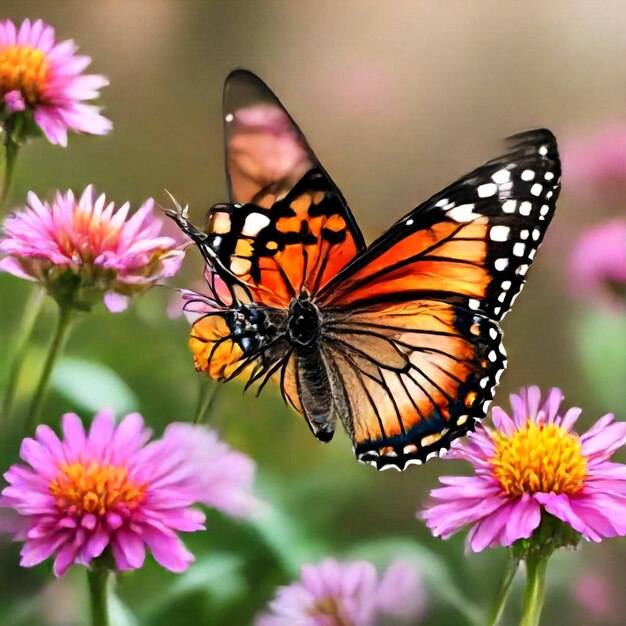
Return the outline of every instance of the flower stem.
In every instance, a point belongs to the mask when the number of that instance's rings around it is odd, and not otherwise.
[[[512,550],[508,550],[504,573],[499,590],[486,622],[486,626],[495,626],[500,618],[506,604],[511,588],[512,583],[519,566],[520,559],[514,554]]]
[[[109,620],[107,594],[109,572],[101,569],[88,569],[88,578],[90,602],[91,622],[91,626],[109,626]]]
[[[203,388],[200,397],[195,417],[192,424],[196,425],[206,423],[218,394],[220,388],[219,383],[215,382],[211,385],[203,384]]]
[[[15,166],[17,159],[19,147],[10,137],[7,137],[5,144],[5,158],[4,171],[0,188],[0,208],[4,208],[6,202],[8,198],[12,183]]]
[[[544,601],[545,591],[545,578],[549,555],[538,553],[530,553],[526,559],[527,575],[526,586],[524,596],[523,615],[519,626],[538,626]]]
[[[9,376],[2,404],[2,419],[9,422],[21,369],[28,350],[28,346],[34,327],[42,308],[44,300],[45,292],[41,288],[37,286],[33,290],[26,304],[19,328],[17,332],[14,355],[9,368]]]
[[[39,423],[41,414],[48,390],[50,378],[56,362],[63,349],[69,334],[74,316],[74,309],[67,306],[59,306],[59,317],[56,332],[48,353],[26,423],[26,434],[31,433]]]

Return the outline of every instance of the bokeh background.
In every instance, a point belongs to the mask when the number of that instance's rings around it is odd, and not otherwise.
[[[119,203],[129,198],[135,207],[149,195],[166,205],[165,188],[189,206],[198,223],[211,204],[226,200],[222,148],[221,94],[224,77],[236,66],[254,70],[276,91],[347,198],[368,240],[438,189],[499,152],[501,138],[529,127],[548,126],[558,135],[563,151],[595,157],[585,138],[603,130],[609,142],[626,123],[626,5],[619,0],[601,2],[426,1],[110,0],[106,2],[1,0],[0,18],[42,18],[57,28],[58,39],[73,38],[94,61],[90,69],[111,79],[101,98],[115,131],[105,138],[72,137],[66,150],[38,141],[22,151],[11,202],[17,208],[30,190],[49,197],[56,188],[80,190],[90,182]],[[207,531],[187,541],[199,558],[196,567],[179,577],[151,565],[120,580],[117,625],[248,625],[279,584],[289,581],[301,563],[359,555],[379,563],[402,554],[419,564],[429,594],[424,624],[468,624],[491,604],[505,556],[502,549],[466,556],[462,535],[445,542],[434,539],[414,516],[441,474],[464,471],[463,466],[441,461],[403,473],[378,473],[354,462],[348,439],[338,435],[330,446],[318,445],[300,419],[283,405],[274,388],[256,399],[234,381],[221,391],[210,420],[230,444],[250,454],[258,463],[258,491],[273,507],[262,523],[239,523],[211,513]],[[584,187],[569,164],[557,213],[513,313],[503,322],[510,365],[496,396],[496,404],[507,405],[508,393],[525,384],[562,387],[568,403],[583,407],[584,426],[609,409],[626,418],[624,314],[582,291],[571,277],[570,256],[576,238],[589,227],[626,212],[626,183],[616,175]],[[195,373],[187,346],[188,323],[165,315],[174,292],[156,287],[121,315],[111,315],[102,307],[78,323],[56,375],[45,413],[46,422],[57,424],[61,413],[73,409],[88,419],[99,406],[112,405],[118,413],[138,409],[158,433],[171,421],[191,419],[203,380]],[[626,600],[622,590],[626,559],[626,541],[615,540],[558,555],[551,563],[544,624],[576,626],[624,624]],[[0,622],[3,626],[78,625],[85,619],[85,580],[80,568],[51,585],[49,564],[27,571],[17,567],[19,546],[0,538]],[[12,276],[0,275],[2,374],[31,287]],[[39,321],[19,388],[18,415],[26,409],[57,314],[50,301]],[[18,431],[4,426],[0,442],[1,469],[17,459]],[[201,271],[199,256],[192,250],[172,286],[196,285]],[[519,586],[502,624],[514,624],[521,596]]]

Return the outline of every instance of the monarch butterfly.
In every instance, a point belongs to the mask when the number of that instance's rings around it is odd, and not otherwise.
[[[511,137],[509,152],[476,169],[418,206],[368,246],[345,200],[308,145],[301,131],[270,89],[255,74],[238,69],[227,77],[224,92],[226,170],[231,202],[210,208],[206,230],[194,227],[182,207],[167,212],[196,244],[206,261],[207,294],[185,292],[186,308],[202,315],[192,329],[191,341],[199,344],[207,371],[224,382],[247,372],[249,385],[258,380],[260,390],[271,379],[278,381],[283,397],[303,416],[317,440],[330,441],[339,419],[352,440],[357,459],[383,469],[419,464],[448,449],[452,441],[470,431],[484,416],[506,364],[499,324],[523,286],[528,269],[550,223],[560,188],[561,169],[555,137],[549,130],[534,130]]]

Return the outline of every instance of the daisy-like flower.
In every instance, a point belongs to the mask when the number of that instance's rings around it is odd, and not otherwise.
[[[424,611],[425,595],[421,582],[414,567],[406,561],[396,561],[381,578],[372,564],[364,561],[338,562],[333,559],[326,559],[318,565],[306,565],[302,568],[300,580],[287,586],[279,588],[275,598],[269,605],[270,611],[256,619],[256,626],[373,626],[388,622],[381,619],[394,618],[394,623],[405,623],[409,620],[414,620]]]
[[[108,84],[108,79],[99,75],[86,75],[82,73],[91,61],[89,57],[76,55],[77,47],[72,40],[56,42],[54,29],[40,20],[33,22],[26,18],[18,28],[11,20],[0,21],[0,120],[7,131],[18,134],[11,140],[18,144],[28,137],[33,123],[39,128],[51,143],[66,146],[68,131],[102,135],[108,133],[112,127],[111,122],[100,114],[98,108],[85,102],[99,97],[99,90]]]
[[[160,565],[176,573],[185,569],[194,558],[177,536],[177,532],[194,532],[204,528],[204,513],[191,507],[195,503],[206,503],[229,514],[241,515],[247,512],[248,493],[254,468],[250,460],[217,441],[217,437],[204,427],[174,424],[167,428],[162,439],[149,442],[150,432],[144,426],[143,418],[137,413],[126,416],[117,426],[110,411],[101,411],[95,417],[87,434],[75,413],[62,416],[63,439],[59,438],[47,425],[38,426],[34,439],[26,438],[22,443],[20,456],[28,465],[13,465],[5,475],[8,486],[3,489],[0,504],[17,512],[24,526],[15,538],[25,541],[21,554],[21,566],[32,567],[54,555],[54,574],[60,576],[74,563],[87,565],[109,548],[118,570],[139,569],[143,564],[147,547]]]
[[[128,218],[129,206],[128,202],[117,209],[102,194],[95,200],[92,187],[88,186],[78,201],[70,190],[64,194],[58,193],[52,203],[42,201],[32,192],[28,194],[28,207],[6,219],[0,243],[0,271],[7,271],[19,277],[39,281],[59,303],[83,310],[89,310],[93,304],[104,297],[104,303],[110,311],[117,312],[126,308],[130,296],[144,291],[163,279],[176,273],[182,262],[184,254],[183,243],[162,235],[163,222],[153,215],[153,199],[147,200],[134,215]]]
[[[626,219],[617,218],[589,230],[581,236],[575,245],[572,254],[570,268],[570,280],[573,290],[590,298],[595,297],[613,307],[626,307]]]
[[[560,389],[552,389],[543,405],[538,387],[530,387],[511,397],[513,418],[496,406],[492,413],[495,430],[482,426],[462,444],[453,450],[452,457],[470,461],[475,471],[473,476],[441,477],[444,486],[430,492],[436,503],[421,514],[434,535],[446,538],[468,525],[472,526],[468,540],[471,550],[478,552],[490,546],[510,546],[519,539],[530,537],[540,524],[543,511],[560,520],[588,540],[598,542],[605,538],[626,535],[626,465],[610,462],[612,454],[626,442],[626,423],[615,422],[612,413],[600,418],[590,430],[579,437],[572,429],[581,412],[579,408],[570,408],[562,415],[560,408],[563,398]]]

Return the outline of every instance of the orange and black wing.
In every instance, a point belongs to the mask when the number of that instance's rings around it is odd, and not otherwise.
[[[361,249],[360,234],[351,227],[347,208],[322,171],[313,168],[284,197],[265,210],[252,203],[241,205],[219,205],[212,208],[209,216],[207,242],[218,256],[220,263],[250,290],[250,297],[254,302],[276,307],[284,307],[304,289],[315,295],[352,260]]]
[[[315,294],[365,247],[362,235],[341,193],[319,162],[299,128],[273,93],[256,75],[244,70],[236,70],[226,79],[224,93],[226,170],[231,200],[231,204],[215,205],[208,214],[206,242],[216,254],[219,262],[248,292],[248,298],[257,303],[277,307],[286,307],[294,296],[304,289]]]
[[[382,469],[389,467],[403,468],[409,462],[422,462],[473,427],[474,421],[483,418],[506,362],[498,324],[523,286],[527,271],[550,223],[560,187],[560,165],[555,138],[547,129],[516,135],[510,152],[472,172],[412,211],[357,257],[317,295],[317,303],[325,312],[328,340],[324,348],[347,401],[344,423],[352,436],[358,458]]]

